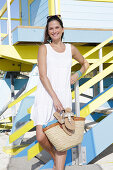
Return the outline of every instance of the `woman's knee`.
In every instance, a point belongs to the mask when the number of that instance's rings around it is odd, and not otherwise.
[[[38,142],[42,142],[45,138],[45,135],[43,131],[41,126],[37,126],[36,129],[36,137],[38,141]]]
[[[38,143],[39,142],[40,143],[44,141],[44,136],[42,135],[36,135]]]

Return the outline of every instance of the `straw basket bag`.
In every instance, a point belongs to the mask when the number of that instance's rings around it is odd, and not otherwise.
[[[50,141],[55,147],[57,151],[64,151],[69,149],[81,143],[83,138],[84,130],[85,118],[79,117],[74,117],[75,125],[75,129],[72,134],[71,136],[65,133],[65,132],[62,127],[62,125],[58,122],[52,124],[44,128],[43,129],[43,130]]]

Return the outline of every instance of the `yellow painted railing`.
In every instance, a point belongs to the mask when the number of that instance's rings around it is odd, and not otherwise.
[[[93,112],[99,107],[113,97],[113,87],[111,88],[97,98],[95,99],[97,100],[94,100],[85,107],[80,111],[80,115],[81,117],[85,117],[89,115],[89,114]]]
[[[6,2],[0,11],[0,16],[1,18],[6,11],[7,9],[7,2]],[[14,0],[10,0],[10,6],[12,4]]]
[[[84,54],[84,58],[86,58],[98,50],[103,47],[111,41],[113,40],[113,36],[112,36],[106,40],[95,47],[86,53]],[[73,63],[72,68],[76,63],[77,65],[77,61],[73,60]]]
[[[83,93],[85,91],[89,88],[94,85],[101,80],[111,73],[113,72],[113,64],[110,65],[110,66],[105,69],[101,72],[99,73],[91,79],[89,80],[85,83],[79,87],[79,94]],[[103,63],[112,57],[113,57],[113,51],[110,52],[110,53],[105,56],[97,62],[91,65],[84,75],[82,75],[82,78],[85,74],[86,75],[92,71],[96,68],[101,64]],[[73,90],[72,95],[73,100],[75,98],[75,94]]]
[[[10,108],[25,98],[34,92],[37,88],[37,86],[36,86],[21,96],[19,97],[8,105],[8,108]]]
[[[9,143],[12,143],[13,142],[21,136],[23,135],[34,127],[34,125],[33,121],[30,121],[28,122],[23,126],[17,130],[9,136]]]
[[[92,71],[101,64],[108,60],[109,59],[113,56],[113,51],[111,51],[111,52],[95,63],[91,65],[84,75],[82,75],[82,77],[86,75]],[[90,55],[104,46],[108,43],[113,40],[113,36],[111,37],[105,41],[95,47],[85,54],[84,57],[86,58]],[[34,92],[37,88],[36,86],[30,90],[26,93],[22,95],[22,96],[18,98],[8,105],[8,109],[9,108],[13,106],[22,100],[26,97]],[[107,69],[104,71],[104,75],[103,72],[99,73],[98,78],[99,76],[99,81],[111,73],[113,71],[109,70],[111,67],[112,69],[112,65],[110,68],[109,66],[109,69]],[[90,84],[87,88],[86,84],[82,85],[80,88],[83,89],[83,85],[85,87],[86,86],[85,90],[87,90],[88,88],[95,84],[93,81],[95,79],[90,80],[90,81],[89,85]],[[72,92],[72,96],[74,99],[74,92]],[[81,91],[80,92],[81,94],[84,90],[79,90]],[[76,60],[75,63],[74,62],[73,67],[76,63],[77,64]],[[103,74],[104,76],[101,75]],[[100,77],[102,76],[103,78]],[[96,80],[95,82],[97,83]],[[91,83],[92,82],[94,83]]]

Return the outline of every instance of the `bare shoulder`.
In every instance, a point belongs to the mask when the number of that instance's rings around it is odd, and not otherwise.
[[[39,50],[41,51],[45,50],[43,51],[48,51],[46,50],[46,46],[47,45],[44,44],[40,45]]]
[[[72,56],[77,55],[75,54],[80,54],[79,50],[73,45],[71,43],[71,48]]]
[[[38,52],[38,56],[41,56],[39,55],[43,56],[42,55],[45,56],[46,56],[47,52],[46,46],[47,45],[43,44],[41,45],[40,46]]]
[[[72,52],[74,52],[78,49],[73,45],[71,44],[71,48]]]

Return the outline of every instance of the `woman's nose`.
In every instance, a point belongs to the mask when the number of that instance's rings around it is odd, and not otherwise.
[[[57,32],[56,31],[56,29],[53,29],[53,33]]]

